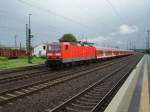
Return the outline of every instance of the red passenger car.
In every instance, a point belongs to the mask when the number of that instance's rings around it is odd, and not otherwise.
[[[96,55],[97,59],[101,58],[105,58],[112,57],[113,56],[112,49],[108,48],[96,48]]]

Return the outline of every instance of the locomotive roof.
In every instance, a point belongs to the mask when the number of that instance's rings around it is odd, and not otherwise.
[[[54,45],[58,45],[63,44],[70,45],[70,43],[68,42],[52,42],[49,44]]]
[[[80,45],[81,47],[82,44],[77,43],[65,42],[52,42],[49,44],[54,45],[61,45],[59,44],[68,45]],[[83,45],[85,46],[91,46],[89,45]],[[94,45],[93,47],[95,47]]]

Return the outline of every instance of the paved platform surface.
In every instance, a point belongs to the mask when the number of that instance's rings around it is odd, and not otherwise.
[[[105,112],[150,112],[150,56],[148,55],[144,55],[144,56],[140,62],[138,64],[134,70],[133,70],[128,78],[120,89],[111,102],[106,109]]]

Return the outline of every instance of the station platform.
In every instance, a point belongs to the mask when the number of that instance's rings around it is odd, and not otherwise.
[[[111,102],[105,110],[105,112],[150,112],[150,56],[148,55],[144,55],[143,57],[136,67],[131,73],[123,85],[119,90],[118,92],[112,100]]]

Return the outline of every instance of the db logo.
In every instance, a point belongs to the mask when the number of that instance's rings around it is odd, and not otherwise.
[[[83,54],[85,53],[84,49],[83,52],[82,50]]]

